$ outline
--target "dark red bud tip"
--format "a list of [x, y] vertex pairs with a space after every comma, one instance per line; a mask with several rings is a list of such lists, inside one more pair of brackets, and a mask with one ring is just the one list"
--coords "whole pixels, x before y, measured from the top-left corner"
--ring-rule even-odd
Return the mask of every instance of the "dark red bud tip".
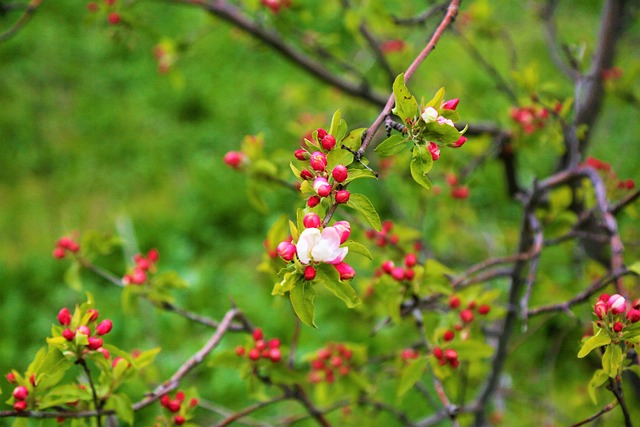
[[310, 266], [306, 266], [304, 270], [304, 278], [309, 281], [314, 279], [316, 276], [316, 271], [314, 267], [309, 265]]

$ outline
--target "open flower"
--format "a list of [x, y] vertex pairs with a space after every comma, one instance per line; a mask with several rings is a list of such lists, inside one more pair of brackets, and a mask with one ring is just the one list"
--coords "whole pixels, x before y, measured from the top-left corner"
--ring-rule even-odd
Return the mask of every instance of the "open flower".
[[324, 262], [330, 264], [338, 264], [344, 259], [348, 252], [348, 248], [341, 248], [341, 234], [335, 227], [327, 227], [321, 231], [316, 228], [306, 228], [300, 235], [298, 242], [296, 244], [297, 254], [301, 263], [308, 264], [312, 261], [319, 262]]

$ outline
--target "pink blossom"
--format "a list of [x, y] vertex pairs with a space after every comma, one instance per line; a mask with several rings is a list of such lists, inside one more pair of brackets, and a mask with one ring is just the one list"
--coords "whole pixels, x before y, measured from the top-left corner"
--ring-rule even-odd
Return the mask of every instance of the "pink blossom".
[[333, 226], [336, 230], [340, 236], [340, 242], [341, 244], [345, 242], [350, 236], [350, 223], [347, 221], [337, 221]]
[[314, 189], [319, 196], [323, 197], [327, 197], [331, 192], [331, 186], [328, 182], [326, 178], [322, 177], [318, 177], [314, 180], [313, 187]]
[[441, 125], [445, 125], [444, 124], [454, 127], [454, 125], [453, 121], [442, 116], [438, 116], [437, 119], [437, 123]]
[[319, 262], [324, 262], [330, 264], [337, 264], [341, 262], [348, 253], [348, 248], [340, 248], [341, 240], [339, 232], [333, 227], [326, 227], [322, 232], [316, 228], [307, 228], [302, 232], [296, 245], [298, 257], [301, 263], [308, 264], [312, 261]]
[[283, 260], [287, 261], [291, 261], [295, 255], [296, 251], [296, 246], [291, 243], [292, 242], [286, 241], [282, 241], [277, 247], [277, 253]]

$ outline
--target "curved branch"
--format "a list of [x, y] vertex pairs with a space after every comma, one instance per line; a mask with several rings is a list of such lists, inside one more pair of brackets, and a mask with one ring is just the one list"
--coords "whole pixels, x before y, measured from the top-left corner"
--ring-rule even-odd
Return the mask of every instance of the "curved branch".
[[30, 20], [33, 16], [38, 8], [41, 4], [43, 0], [31, 0], [23, 14], [21, 16], [14, 24], [11, 28], [4, 32], [0, 34], [0, 43], [6, 41], [17, 34]]

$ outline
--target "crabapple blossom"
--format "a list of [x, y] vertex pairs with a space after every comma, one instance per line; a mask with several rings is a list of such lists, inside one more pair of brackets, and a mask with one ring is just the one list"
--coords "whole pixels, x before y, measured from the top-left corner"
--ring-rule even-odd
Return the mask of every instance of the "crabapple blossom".
[[438, 146], [435, 142], [430, 142], [428, 148], [428, 149], [431, 154], [433, 160], [435, 161], [439, 159], [440, 157], [440, 150]]
[[309, 264], [312, 260], [316, 262], [324, 262], [330, 264], [338, 264], [344, 259], [348, 252], [348, 248], [341, 248], [341, 233], [334, 227], [326, 227], [321, 231], [316, 228], [307, 228], [302, 232], [296, 245], [298, 258], [302, 264]]
[[437, 123], [441, 125], [445, 125], [444, 124], [454, 127], [454, 125], [453, 121], [442, 116], [438, 116], [437, 119]]
[[439, 115], [437, 110], [435, 108], [431, 107], [426, 107], [421, 116], [425, 123], [429, 123], [433, 122], [437, 120]]

